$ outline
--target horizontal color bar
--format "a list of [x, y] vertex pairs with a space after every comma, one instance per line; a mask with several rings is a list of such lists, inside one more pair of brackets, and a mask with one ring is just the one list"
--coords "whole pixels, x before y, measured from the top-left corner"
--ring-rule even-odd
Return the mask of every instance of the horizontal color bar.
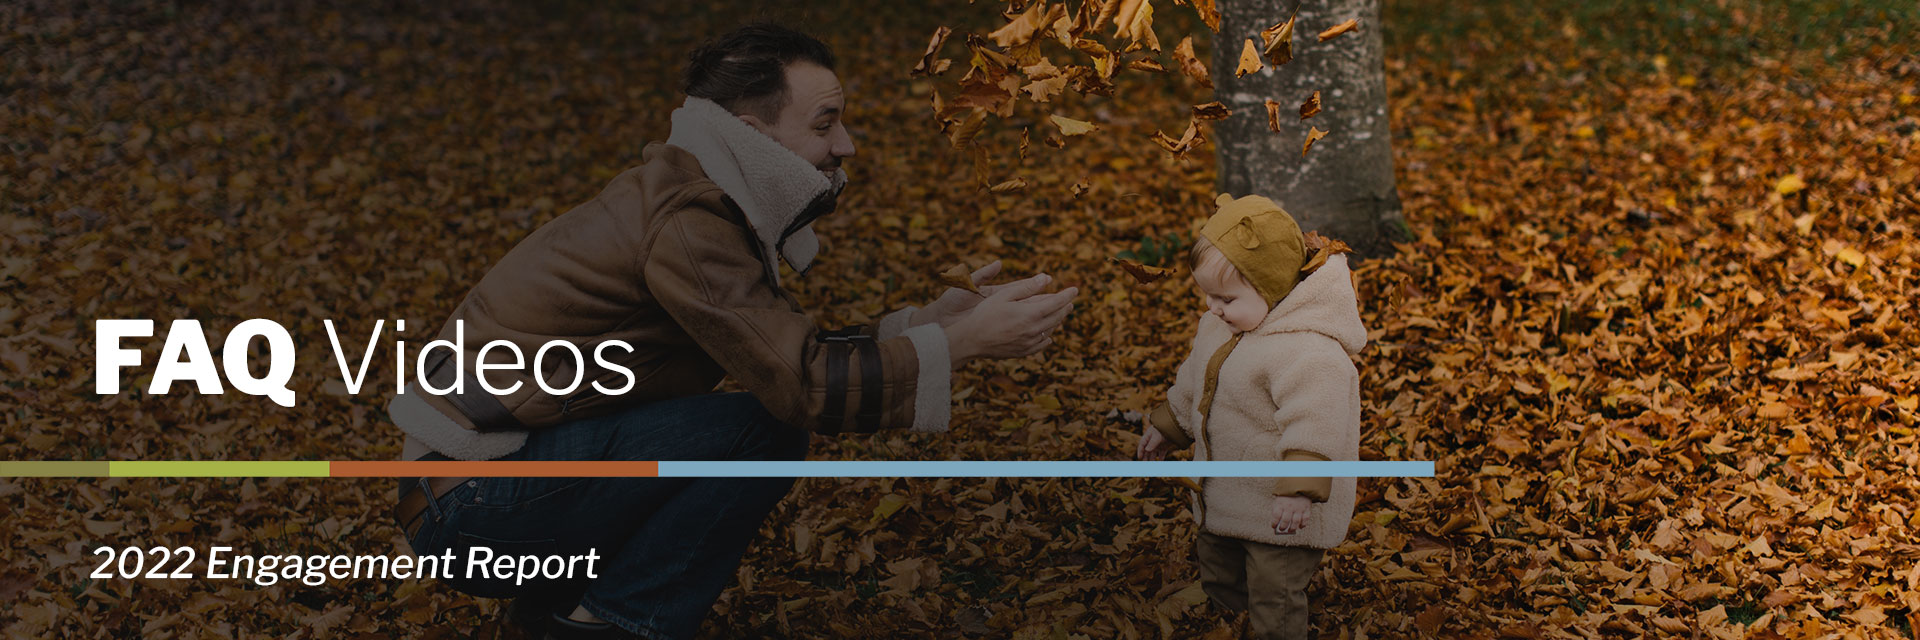
[[657, 475], [658, 463], [651, 461], [337, 461], [331, 463], [333, 477], [653, 477]]
[[660, 476], [666, 477], [1164, 477], [1433, 477], [1434, 463], [1427, 461], [661, 461]]
[[0, 461], [0, 477], [106, 477], [109, 473], [109, 463], [105, 461]]
[[328, 477], [330, 464], [325, 461], [109, 461], [109, 475], [113, 477]]
[[0, 461], [0, 477], [551, 477], [1026, 477], [1030, 478], [1213, 477], [1432, 477], [1435, 472], [1432, 461], [812, 461], [225, 461]]

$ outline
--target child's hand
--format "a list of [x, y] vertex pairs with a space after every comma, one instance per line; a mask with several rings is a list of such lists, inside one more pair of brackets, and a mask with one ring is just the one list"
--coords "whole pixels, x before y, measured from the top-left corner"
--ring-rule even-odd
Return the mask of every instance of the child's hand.
[[1173, 445], [1150, 423], [1144, 425], [1143, 432], [1137, 450], [1137, 458], [1141, 460], [1162, 460], [1173, 449]]
[[1311, 503], [1310, 499], [1300, 496], [1276, 496], [1271, 505], [1272, 525], [1276, 534], [1290, 534], [1298, 532], [1306, 523]]

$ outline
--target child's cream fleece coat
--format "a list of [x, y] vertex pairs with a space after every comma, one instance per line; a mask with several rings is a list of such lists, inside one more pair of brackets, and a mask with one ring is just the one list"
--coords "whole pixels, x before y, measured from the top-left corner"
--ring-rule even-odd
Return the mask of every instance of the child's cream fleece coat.
[[[1220, 366], [1216, 391], [1203, 434], [1200, 402], [1209, 361], [1234, 333], [1221, 318], [1208, 313], [1200, 322], [1189, 358], [1179, 368], [1174, 386], [1169, 391], [1169, 408], [1181, 431], [1195, 443], [1195, 460], [1268, 460], [1301, 459], [1357, 460], [1361, 412], [1357, 370], [1349, 357], [1365, 346], [1366, 338], [1345, 256], [1337, 254], [1296, 286], [1256, 328], [1246, 333]], [[1195, 501], [1195, 518], [1206, 532], [1275, 545], [1329, 549], [1343, 542], [1355, 505], [1355, 479], [1335, 478], [1303, 496], [1326, 492], [1311, 505], [1306, 525], [1297, 534], [1279, 535], [1271, 527], [1271, 504], [1276, 493], [1286, 495], [1271, 478], [1201, 478], [1204, 490]]]

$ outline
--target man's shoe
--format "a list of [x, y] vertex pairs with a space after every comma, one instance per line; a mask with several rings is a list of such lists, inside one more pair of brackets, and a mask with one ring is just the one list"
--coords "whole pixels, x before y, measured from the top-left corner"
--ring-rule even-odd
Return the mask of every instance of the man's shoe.
[[518, 635], [503, 634], [502, 638], [524, 638], [528, 640], [540, 640], [545, 637], [549, 620], [552, 614], [544, 602], [540, 602], [532, 598], [522, 597], [512, 600], [506, 611], [507, 630]]
[[584, 622], [573, 620], [561, 614], [553, 614], [548, 621], [545, 640], [639, 640], [639, 636], [626, 631], [608, 622]]

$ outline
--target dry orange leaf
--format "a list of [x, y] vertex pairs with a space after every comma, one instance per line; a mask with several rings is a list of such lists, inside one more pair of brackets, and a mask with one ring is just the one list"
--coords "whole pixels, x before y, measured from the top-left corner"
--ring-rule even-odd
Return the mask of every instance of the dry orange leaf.
[[1321, 108], [1321, 92], [1316, 90], [1300, 107], [1300, 116], [1302, 120], [1308, 119], [1320, 112]]
[[1333, 38], [1355, 30], [1359, 27], [1357, 19], [1349, 19], [1349, 20], [1329, 28], [1323, 31], [1318, 34], [1318, 39], [1323, 42]]
[[1310, 231], [1305, 234], [1304, 244], [1308, 257], [1301, 270], [1302, 273], [1311, 274], [1326, 263], [1331, 256], [1341, 254], [1352, 253], [1351, 247], [1342, 241], [1325, 236], [1316, 231]]
[[1152, 58], [1139, 58], [1128, 63], [1127, 68], [1135, 70], [1157, 73], [1163, 73], [1167, 71], [1166, 67], [1156, 60]]
[[1302, 153], [1303, 157], [1305, 156], [1312, 145], [1318, 140], [1326, 136], [1328, 132], [1317, 129], [1317, 127], [1311, 127], [1303, 144]]
[[1157, 52], [1161, 47], [1152, 29], [1153, 9], [1150, 0], [1120, 0], [1115, 13], [1115, 36], [1128, 38], [1134, 46], [1147, 48]]
[[1157, 131], [1151, 136], [1153, 140], [1169, 152], [1180, 158], [1204, 141], [1205, 137], [1199, 133], [1199, 120], [1190, 120], [1189, 125], [1181, 137], [1177, 140], [1167, 135], [1162, 131]]
[[1057, 76], [1034, 81], [1022, 87], [1022, 91], [1026, 92], [1034, 102], [1044, 103], [1050, 102], [1052, 98], [1065, 88], [1069, 80], [1069, 78]]
[[1265, 102], [1265, 106], [1267, 110], [1270, 130], [1274, 132], [1280, 132], [1279, 115], [1281, 104], [1268, 98]]
[[1182, 72], [1196, 81], [1203, 87], [1210, 89], [1214, 87], [1206, 64], [1199, 60], [1193, 49], [1193, 37], [1186, 37], [1175, 47], [1175, 58]]
[[1260, 34], [1264, 47], [1264, 52], [1267, 62], [1275, 67], [1289, 62], [1293, 58], [1292, 47], [1292, 37], [1297, 18], [1297, 11], [1285, 21], [1263, 30]]
[[912, 76], [937, 75], [944, 73], [951, 65], [952, 61], [948, 59], [937, 59], [938, 51], [952, 31], [950, 27], [942, 26], [936, 29], [923, 56], [911, 72]]
[[1221, 120], [1229, 117], [1231, 111], [1222, 102], [1214, 101], [1206, 104], [1194, 105], [1192, 109], [1192, 116], [1197, 119], [1204, 120]]
[[1215, 0], [1185, 0], [1196, 12], [1211, 31], [1218, 32], [1222, 16], [1216, 5]]
[[1151, 284], [1164, 279], [1173, 273], [1175, 269], [1150, 266], [1136, 261], [1117, 258], [1108, 258], [1110, 262], [1119, 264], [1123, 270], [1141, 284]]
[[969, 291], [978, 295], [984, 295], [973, 281], [971, 275], [973, 270], [965, 263], [960, 263], [940, 273], [939, 280], [942, 284]]
[[1259, 51], [1256, 47], [1253, 40], [1250, 38], [1245, 41], [1235, 73], [1236, 77], [1242, 77], [1248, 74], [1260, 71], [1263, 67], [1260, 58]]
[[1017, 192], [1023, 190], [1027, 187], [1027, 183], [1024, 178], [1017, 177], [1012, 179], [1001, 182], [990, 187], [989, 191], [996, 194]]

